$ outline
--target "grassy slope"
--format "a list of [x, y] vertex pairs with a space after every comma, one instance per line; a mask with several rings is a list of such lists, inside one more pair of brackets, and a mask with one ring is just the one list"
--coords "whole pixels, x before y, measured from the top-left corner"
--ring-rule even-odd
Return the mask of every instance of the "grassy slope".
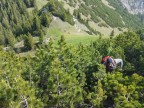
[[[69, 23], [61, 21], [59, 18], [54, 17], [52, 23], [51, 23], [49, 28], [46, 28], [46, 32], [47, 32], [46, 36], [51, 37], [55, 40], [58, 40], [62, 34], [63, 35], [64, 35], [66, 39], [66, 42], [71, 44], [74, 45], [78, 45], [80, 43], [88, 44], [89, 43], [93, 40], [94, 40], [99, 36], [91, 36], [89, 35], [85, 32], [82, 30], [87, 30], [87, 28], [83, 25], [80, 23], [76, 21], [76, 26], [78, 27], [73, 26], [72, 27]], [[109, 36], [110, 32], [114, 29], [110, 27], [109, 28], [105, 27], [99, 27], [98, 24], [91, 21], [90, 23], [91, 27], [92, 27], [104, 34], [104, 36]], [[75, 8], [70, 6], [65, 2], [67, 1], [58, 0], [61, 1], [65, 4], [64, 5], [65, 9], [69, 9], [71, 13], [72, 14], [73, 14], [73, 10], [76, 8], [78, 8], [79, 3]], [[39, 3], [41, 1], [39, 0], [37, 0], [37, 4], [38, 2], [39, 4], [41, 8], [42, 7], [42, 3], [43, 5], [47, 3], [48, 2]], [[115, 35], [120, 33], [120, 32], [116, 27], [115, 29], [114, 27], [115, 33]], [[106, 2], [106, 5], [108, 5], [108, 2]], [[101, 18], [101, 22], [105, 22], [102, 20]]]
[[[80, 24], [77, 20], [76, 22], [77, 26], [79, 26], [78, 28], [69, 24], [70, 23], [64, 22], [58, 18], [55, 17], [50, 25], [50, 27], [48, 28], [43, 28], [46, 30], [46, 34], [47, 33], [45, 38], [50, 37], [51, 37], [57, 42], [60, 38], [61, 35], [64, 35], [66, 42], [67, 43], [71, 45], [77, 46], [78, 45], [81, 43], [83, 43], [85, 45], [90, 44], [91, 41], [94, 41], [99, 37], [94, 35], [89, 35], [85, 32], [81, 30], [80, 32], [79, 30], [80, 28], [84, 30], [88, 30], [87, 29], [83, 24]], [[46, 0], [36, 0], [38, 9], [40, 9], [45, 5], [46, 5], [48, 1]], [[33, 50], [30, 51], [17, 54], [17, 56], [25, 56], [29, 55], [33, 56], [35, 53], [35, 51]], [[23, 46], [23, 42], [19, 42], [14, 46], [18, 48]], [[34, 8], [28, 8], [27, 11], [28, 11], [30, 15], [31, 13]], [[34, 41], [36, 41], [39, 39], [36, 37], [35, 36]], [[70, 6], [66, 5], [65, 6], [65, 7], [69, 7], [70, 9]], [[72, 8], [71, 13], [73, 13], [73, 9]]]
[[87, 27], [86, 29], [84, 25], [79, 23], [76, 21], [75, 20], [75, 25], [73, 26], [66, 22], [64, 22], [57, 17], [53, 17], [53, 21], [51, 23], [48, 31], [52, 30], [50, 29], [55, 29], [59, 31], [65, 35], [66, 34], [73, 34], [80, 35], [85, 34], [87, 33], [82, 30], [87, 30]]
[[[46, 5], [48, 2], [48, 0], [36, 0], [36, 3], [39, 11], [44, 5]], [[31, 13], [32, 12], [34, 8], [29, 8], [27, 10], [29, 13], [30, 15]]]
[[[122, 31], [119, 31], [118, 28], [113, 28], [109, 26], [108, 25], [108, 29], [107, 27], [102, 27], [98, 26], [99, 22], [98, 24], [92, 21], [90, 23], [91, 27], [96, 29], [98, 31], [102, 33], [103, 35], [108, 36], [109, 36], [109, 35], [113, 29], [115, 33], [115, 35], [116, 35], [120, 34]], [[102, 3], [108, 7], [114, 10], [115, 10], [115, 8], [111, 6], [107, 0], [102, 0]], [[100, 18], [101, 22], [99, 23], [107, 23], [105, 21]], [[123, 31], [125, 31], [128, 29], [123, 28]]]
[[[96, 39], [94, 38], [98, 36], [91, 36], [89, 35], [85, 32], [82, 30], [87, 30], [87, 28], [85, 26], [78, 22], [77, 21], [75, 26], [72, 26], [66, 22], [61, 21], [59, 18], [54, 18], [49, 28], [46, 28], [46, 32], [47, 32], [46, 36], [51, 37], [52, 37], [57, 40], [62, 35], [66, 36], [66, 40], [68, 43], [77, 44], [80, 42], [85, 43], [89, 43], [91, 40]], [[99, 27], [97, 23], [95, 23], [92, 21], [89, 22], [92, 28], [94, 28], [99, 31], [106, 36], [110, 36], [109, 35], [113, 29], [113, 28], [109, 27], [108, 28], [106, 27]], [[61, 1], [65, 4], [64, 5], [65, 9], [69, 9], [71, 13], [72, 14], [73, 14], [73, 10], [79, 6], [81, 4], [77, 4], [77, 6], [73, 7], [69, 6], [66, 2], [67, 1], [58, 0]], [[36, 0], [37, 5], [38, 9], [40, 9], [49, 2], [46, 0]], [[112, 8], [108, 3], [108, 2], [105, 1], [107, 0], [103, 0], [103, 3], [108, 6]], [[115, 34], [119, 34], [120, 33], [117, 28], [114, 28], [114, 31], [115, 29]], [[28, 8], [28, 11], [32, 11], [31, 7], [29, 10]], [[101, 18], [101, 22], [105, 22], [102, 20]]]
[[[108, 28], [106, 27], [101, 27], [98, 25], [99, 23], [95, 23], [94, 21], [89, 21], [90, 26], [100, 32], [104, 35], [109, 36], [109, 35], [113, 29], [114, 29], [115, 33], [116, 36], [118, 34], [122, 32], [117, 29], [117, 28], [113, 28], [109, 26]], [[65, 9], [69, 9], [71, 14], [73, 14], [73, 10], [76, 9], [78, 9], [80, 4], [77, 2], [77, 5], [74, 7], [71, 6], [66, 3], [68, 2], [61, 0], [58, 1], [62, 1], [64, 5], [64, 6]], [[107, 0], [102, 0], [102, 3], [105, 3], [103, 4], [110, 8], [114, 10], [116, 9], [109, 5], [109, 4]], [[101, 21], [100, 23], [106, 23], [105, 22], [102, 18]], [[87, 19], [87, 17], [83, 15], [81, 16], [85, 19]], [[122, 29], [125, 30], [127, 29]], [[83, 1], [82, 3], [84, 3]]]
[[49, 2], [47, 1], [49, 0], [36, 0], [37, 5], [38, 9], [40, 9]]
[[47, 30], [47, 36], [49, 36], [55, 39], [56, 40], [58, 40], [62, 34], [63, 36], [64, 34], [67, 43], [70, 44], [75, 45], [79, 45], [77, 44], [82, 43], [86, 44], [90, 43], [90, 41], [94, 40], [98, 37], [96, 36], [91, 36], [86, 33], [83, 31], [78, 31], [80, 30], [75, 27], [76, 26], [71, 26], [69, 23], [61, 21], [60, 19], [55, 17], [51, 24], [50, 25], [49, 29], [45, 29]]
[[[47, 32], [46, 36], [51, 37], [55, 38], [53, 39], [57, 41], [60, 37], [62, 35], [64, 35], [66, 39], [66, 42], [74, 45], [75, 43], [76, 45], [80, 43], [80, 42], [88, 44], [86, 43], [88, 43], [92, 40], [96, 38], [96, 36], [90, 36], [85, 32], [81, 30], [81, 31], [74, 26], [71, 26], [69, 23], [65, 22], [64, 22], [58, 18], [54, 17], [52, 23], [51, 23], [49, 28], [45, 28], [46, 32]], [[38, 9], [40, 9], [45, 5], [46, 5], [48, 1], [46, 0], [36, 0], [37, 5]], [[77, 22], [77, 25], [80, 27], [78, 28], [82, 28], [86, 30], [85, 26]], [[70, 6], [65, 3], [65, 8], [70, 8]], [[31, 12], [33, 9], [34, 8], [29, 8], [28, 10], [30, 14]], [[71, 7], [71, 11], [73, 14], [73, 10], [74, 8], [72, 9]]]
[[[121, 34], [119, 33], [122, 33], [122, 31], [119, 31], [118, 28], [113, 28], [109, 26], [107, 27], [102, 26], [104, 27], [100, 27], [98, 24], [100, 23], [96, 23], [92, 21], [89, 21], [90, 26], [100, 32], [105, 36], [109, 36], [113, 29], [115, 33], [115, 35]], [[123, 28], [123, 31], [127, 30]], [[102, 19], [101, 22], [104, 22]]]
[[[64, 34], [68, 34], [72, 35], [72, 34], [76, 35], [74, 34], [78, 35], [78, 34], [82, 35], [82, 34], [86, 35], [85, 33], [81, 31], [82, 32], [77, 32], [79, 31], [78, 30], [79, 29], [79, 30], [80, 31], [81, 28], [82, 30], [84, 26], [82, 27], [80, 23], [77, 23], [77, 25], [79, 28], [78, 28], [73, 27], [64, 22], [61, 22], [59, 19], [56, 23], [56, 21], [52, 22], [51, 26], [52, 25], [51, 27], [50, 25], [50, 30], [48, 30], [48, 34], [53, 35], [57, 35], [61, 34], [60, 35], [63, 33]], [[91, 27], [102, 33], [104, 35], [109, 36], [109, 35], [114, 28], [116, 36], [117, 34], [122, 33], [116, 28], [115, 28], [107, 27], [109, 28], [105, 27], [101, 27], [97, 25], [99, 24], [92, 22], [94, 21], [90, 21], [90, 23], [89, 23]], [[62, 1], [64, 4], [65, 9], [69, 9], [71, 14], [73, 14], [73, 10], [78, 8], [79, 3], [76, 7], [75, 5], [75, 8], [68, 5], [65, 1], [60, 0], [58, 1]], [[40, 1], [42, 0], [37, 0], [38, 7], [39, 9], [43, 7], [41, 6], [44, 6], [47, 2], [46, 0]], [[108, 5], [108, 1], [107, 3], [106, 0], [103, 0], [103, 3], [108, 6], [112, 8], [112, 6]], [[101, 18], [101, 22], [105, 22], [102, 20]], [[62, 27], [65, 26], [64, 28]], [[55, 32], [56, 34], [53, 33]]]
[[80, 44], [81, 43], [85, 45], [87, 45], [91, 43], [89, 42], [95, 41], [98, 37], [99, 36], [91, 35], [67, 35], [66, 37], [65, 35], [66, 42], [69, 44], [76, 46]]

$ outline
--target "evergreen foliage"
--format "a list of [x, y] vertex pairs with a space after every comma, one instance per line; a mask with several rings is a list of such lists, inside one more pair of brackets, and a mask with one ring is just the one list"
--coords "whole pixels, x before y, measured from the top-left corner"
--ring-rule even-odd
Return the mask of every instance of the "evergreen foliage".
[[73, 17], [70, 13], [69, 10], [64, 9], [64, 8], [61, 2], [59, 2], [56, 0], [49, 0], [49, 3], [48, 1], [47, 5], [44, 6], [41, 10], [39, 14], [47, 13], [45, 14], [49, 13], [47, 14], [52, 14], [54, 16], [58, 17], [62, 20], [68, 22], [73, 25], [74, 25]]
[[[33, 35], [39, 35], [39, 32], [42, 27], [41, 23], [43, 20], [43, 18], [41, 22], [41, 16], [38, 16], [38, 11], [35, 11], [31, 14], [34, 14], [34, 16], [28, 14], [27, 8], [31, 7], [35, 7], [35, 0], [10, 0], [12, 1], [7, 0], [4, 0], [0, 1], [0, 20], [0, 44], [6, 46], [11, 46], [13, 47], [16, 41], [19, 37], [20, 35], [22, 36], [24, 34], [31, 33]], [[48, 26], [51, 20], [48, 20], [47, 16], [46, 23]], [[22, 38], [24, 38], [23, 36]]]
[[[101, 35], [101, 33], [94, 29], [89, 25], [89, 21], [93, 21], [99, 25], [100, 26], [108, 27], [108, 25], [112, 27], [119, 27], [119, 31], [122, 27], [132, 28], [137, 29], [137, 28], [141, 28], [143, 25], [138, 17], [130, 14], [124, 9], [123, 8], [119, 1], [112, 0], [108, 0], [111, 6], [112, 5], [115, 9], [115, 10], [103, 4], [101, 0], [90, 0], [92, 1], [84, 0], [81, 4], [81, 0], [75, 1], [77, 0], [66, 0], [69, 5], [75, 7], [74, 11], [73, 15], [72, 16], [68, 9], [67, 11], [64, 7], [63, 2], [62, 2], [55, 0], [49, 0], [47, 4], [40, 10], [37, 9], [36, 0], [18, 0], [20, 1], [15, 0], [9, 1], [11, 0], [1, 0], [0, 3], [0, 32], [0, 44], [4, 46], [11, 46], [13, 47], [16, 42], [21, 38], [21, 41], [24, 37], [21, 36], [31, 33], [34, 36], [40, 36], [40, 29], [44, 29], [44, 27], [49, 27], [50, 24], [53, 16], [59, 17], [62, 20], [74, 25], [73, 17], [75, 16], [80, 22], [85, 24], [88, 29], [90, 30], [89, 34], [96, 34]], [[28, 8], [33, 8], [33, 10], [31, 13], [27, 12]], [[83, 19], [82, 16], [83, 15], [87, 17], [90, 16], [89, 19]], [[101, 20], [102, 19], [106, 22], [104, 23], [100, 22]], [[77, 8], [75, 6], [79, 4], [79, 8]], [[10, 35], [10, 39], [8, 38]]]
[[35, 4], [36, 0], [24, 0], [24, 2], [28, 8], [31, 7], [33, 7]]
[[[0, 48], [0, 105], [1, 108], [40, 108], [104, 108], [112, 107], [121, 108], [143, 108], [144, 106], [144, 56], [144, 31], [143, 29], [136, 32], [131, 31], [125, 32], [117, 36], [110, 39], [101, 37], [89, 45], [85, 45], [81, 44], [77, 47], [68, 45], [65, 41], [64, 36], [55, 44], [52, 39], [47, 45], [41, 45], [33, 56], [28, 56], [22, 57], [16, 54], [12, 51], [2, 51], [3, 47]], [[17, 40], [24, 40], [24, 46], [26, 50], [30, 50], [34, 48], [33, 36], [31, 35], [39, 36], [39, 42], [42, 43], [44, 38], [43, 27], [48, 27], [52, 19], [52, 15], [56, 16], [69, 23], [74, 24], [72, 15], [68, 11], [63, 8], [62, 3], [55, 0], [49, 0], [48, 4], [45, 6], [38, 12], [34, 9], [33, 16], [29, 16], [27, 12], [27, 8], [35, 6], [35, 0], [0, 0], [0, 45], [11, 46], [12, 48]], [[88, 12], [96, 23], [100, 21], [97, 16], [100, 16], [106, 23], [112, 27], [124, 27], [122, 20], [118, 13], [124, 12], [122, 17], [128, 27], [129, 26], [134, 28], [141, 27], [140, 23], [134, 24], [138, 19], [132, 15], [128, 14], [125, 10], [120, 10], [121, 5], [117, 7], [115, 0], [109, 0], [110, 3], [116, 8], [117, 12], [101, 4], [101, 0], [84, 0], [85, 5], [82, 3], [79, 9], [74, 11], [74, 15], [90, 29], [92, 33], [99, 34], [97, 31], [90, 28], [88, 21], [82, 20], [81, 13], [86, 16]], [[120, 72], [118, 68], [111, 73], [106, 73], [105, 68], [101, 63], [101, 57], [109, 55], [115, 58], [122, 58], [124, 61], [124, 71]], [[81, 1], [69, 0], [68, 2], [71, 6], [75, 6], [76, 3]], [[111, 36], [114, 36], [114, 31], [112, 31]], [[128, 22], [129, 18], [133, 18]], [[92, 4], [98, 4], [95, 6]]]
[[[140, 29], [143, 25], [143, 24], [140, 19], [140, 18], [135, 15], [130, 14], [126, 9], [125, 10], [119, 0], [115, 1], [117, 0], [108, 0], [109, 4], [115, 8], [115, 9], [110, 8], [103, 3], [102, 2], [101, 0], [93, 0], [89, 1], [87, 0], [83, 0], [83, 4], [82, 2], [78, 9], [75, 9], [74, 16], [75, 15], [76, 15], [75, 13], [80, 13], [85, 16], [88, 17], [89, 14], [90, 18], [90, 21], [94, 21], [95, 23], [99, 23], [101, 20], [99, 18], [103, 19], [106, 23], [108, 25], [114, 28], [115, 27], [125, 27], [129, 28]], [[74, 6], [75, 3], [69, 1], [70, 4], [71, 2]]]
[[34, 46], [33, 38], [31, 34], [29, 32], [28, 35], [25, 35], [24, 42], [24, 46], [26, 50], [31, 50]]
[[112, 33], [111, 31], [110, 35], [111, 40], [114, 36], [114, 30], [112, 30]]
[[[89, 45], [84, 45], [80, 44], [77, 48], [69, 45], [65, 42], [64, 36], [63, 35], [56, 46], [51, 39], [48, 45], [44, 45], [37, 49], [36, 53], [33, 57], [29, 56], [23, 57], [16, 56], [12, 52], [8, 52], [0, 51], [0, 77], [1, 78], [0, 85], [0, 107], [25, 107], [23, 106], [39, 108], [50, 107], [57, 107], [55, 108], [64, 107], [72, 108], [97, 107], [119, 107], [117, 108], [136, 107], [140, 108], [144, 107], [144, 83], [144, 79], [142, 75], [143, 69], [144, 56], [142, 52], [144, 51], [143, 42], [137, 34], [131, 31], [129, 31], [111, 39], [106, 39], [100, 38], [94, 42]], [[105, 55], [110, 55], [116, 58], [122, 58], [124, 61], [124, 71], [120, 73], [118, 69], [111, 73], [106, 73], [104, 66], [100, 64], [101, 58]], [[27, 37], [31, 35], [29, 34]]]

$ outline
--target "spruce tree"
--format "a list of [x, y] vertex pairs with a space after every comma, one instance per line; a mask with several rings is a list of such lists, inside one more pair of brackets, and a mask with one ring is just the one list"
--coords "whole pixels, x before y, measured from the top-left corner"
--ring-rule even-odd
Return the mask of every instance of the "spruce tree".
[[28, 35], [25, 35], [24, 42], [24, 46], [26, 50], [31, 50], [34, 46], [33, 38], [31, 34], [29, 32]]
[[6, 37], [8, 41], [8, 44], [12, 47], [13, 47], [16, 41], [14, 36], [12, 32], [12, 31], [9, 30], [7, 36]]
[[25, 80], [22, 75], [25, 70], [25, 64], [22, 58], [16, 56], [12, 53], [6, 52], [2, 52], [1, 50], [0, 55], [0, 60], [1, 58], [0, 65], [0, 80], [1, 78], [0, 85], [0, 103], [0, 107], [6, 108], [15, 107], [19, 108], [20, 107], [33, 107], [38, 108], [43, 107], [43, 102], [39, 101], [41, 100], [36, 97], [36, 88], [33, 88], [28, 81]]
[[34, 19], [34, 22], [33, 22], [35, 30], [40, 30], [41, 26], [40, 24], [41, 24], [40, 20], [38, 16], [37, 15]]
[[114, 30], [112, 30], [112, 32], [110, 34], [110, 38], [111, 40], [114, 36]]
[[44, 34], [42, 30], [40, 30], [39, 43], [40, 41], [41, 45], [44, 39]]

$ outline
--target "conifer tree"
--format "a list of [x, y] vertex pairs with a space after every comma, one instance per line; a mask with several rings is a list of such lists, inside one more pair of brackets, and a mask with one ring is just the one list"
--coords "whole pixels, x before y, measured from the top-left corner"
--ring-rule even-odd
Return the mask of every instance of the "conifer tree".
[[38, 16], [37, 15], [34, 19], [34, 23], [33, 21], [35, 30], [40, 30], [41, 26], [40, 24], [41, 24], [40, 20]]
[[4, 18], [3, 16], [2, 22], [3, 26], [7, 29], [9, 29], [9, 22], [6, 16]]
[[8, 41], [8, 44], [12, 47], [13, 47], [16, 41], [14, 36], [12, 32], [13, 31], [8, 31], [8, 33], [6, 37]]
[[5, 41], [4, 35], [2, 34], [0, 34], [0, 45], [4, 45]]
[[31, 50], [33, 48], [34, 44], [32, 35], [29, 33], [27, 34], [29, 35], [25, 35], [24, 42], [24, 46], [26, 50]]
[[40, 30], [39, 42], [42, 43], [44, 39], [44, 34], [42, 30]]
[[0, 107], [8, 107], [6, 108], [13, 107], [32, 107], [38, 108], [43, 107], [43, 103], [36, 97], [35, 92], [36, 94], [36, 89], [31, 87], [29, 83], [23, 79], [22, 74], [22, 73], [24, 70], [25, 64], [23, 64], [24, 61], [20, 58], [16, 56], [12, 53], [2, 52], [1, 50], [0, 55], [0, 60], [1, 58], [0, 65], [0, 75], [1, 73], [0, 79], [1, 77], [0, 86], [0, 103]]
[[52, 21], [51, 14], [50, 13], [46, 14], [44, 12], [41, 16], [41, 24], [46, 27], [48, 27], [51, 21]]
[[0, 22], [0, 45], [4, 45], [5, 41], [3, 30], [2, 24]]
[[[45, 101], [47, 105], [46, 107], [72, 107], [80, 105], [83, 101], [82, 94], [82, 87], [84, 83], [82, 82], [80, 83], [77, 79], [78, 74], [75, 67], [76, 63], [76, 55], [72, 52], [70, 48], [67, 47], [64, 41], [64, 38], [61, 38], [60, 42], [59, 40], [59, 47], [57, 48], [56, 49], [50, 41], [49, 44], [47, 47], [47, 51], [49, 51], [49, 54], [47, 54], [47, 52], [41, 49], [36, 53], [36, 57], [34, 59], [34, 64], [36, 72], [36, 76], [38, 77], [37, 82], [38, 80], [38, 87], [42, 90], [43, 90], [41, 95], [40, 97], [45, 100]], [[39, 64], [37, 64], [37, 62], [42, 62]]]
[[114, 30], [112, 30], [112, 32], [110, 34], [110, 38], [111, 40], [114, 36]]

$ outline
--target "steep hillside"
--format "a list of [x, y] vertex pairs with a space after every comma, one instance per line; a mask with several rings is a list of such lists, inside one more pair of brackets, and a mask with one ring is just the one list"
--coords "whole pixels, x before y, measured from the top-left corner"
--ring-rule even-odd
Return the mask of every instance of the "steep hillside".
[[[15, 43], [16, 43], [23, 40], [27, 37], [31, 35], [34, 37], [35, 36], [39, 36], [43, 34], [43, 26], [48, 26], [51, 21], [51, 17], [48, 16], [50, 15], [42, 15], [40, 16], [36, 13], [38, 13], [38, 9], [37, 4], [40, 3], [36, 0], [19, 0], [21, 1], [13, 0], [12, 1], [6, 0], [1, 0], [0, 3], [0, 39], [0, 45], [3, 45], [4, 47], [11, 46], [9, 47], [14, 47]], [[46, 3], [48, 2], [46, 2], [42, 4], [41, 7]]]
[[[19, 1], [15, 0], [11, 1], [7, 0], [1, 0], [0, 3], [1, 6], [0, 11], [0, 33], [0, 45], [9, 46], [14, 46], [14, 44], [25, 39], [28, 35], [29, 34], [33, 36], [33, 37], [36, 36], [40, 38], [40, 40], [42, 39], [41, 35], [45, 36], [54, 35], [56, 34], [52, 31], [57, 31], [61, 32], [58, 34], [69, 35], [103, 35], [108, 36], [110, 35], [112, 31], [114, 31], [114, 35], [116, 35], [130, 28], [131, 29], [136, 29], [143, 28], [143, 26], [142, 19], [140, 18], [136, 15], [130, 14], [124, 6], [127, 2], [111, 0], [89, 0], [91, 1], [85, 0], [64, 0], [66, 1], [60, 0], [25, 0]], [[139, 4], [142, 2], [138, 2]]]
[[[64, 4], [64, 8], [70, 11], [71, 14], [82, 23], [92, 32], [96, 34], [100, 34], [100, 33], [105, 35], [109, 35], [112, 30], [114, 29], [117, 34], [126, 29], [123, 28], [132, 28], [137, 29], [142, 27], [141, 20], [136, 16], [131, 14], [126, 10], [125, 9], [120, 1], [110, 0], [99, 0], [97, 1], [93, 0], [89, 1], [85, 0], [77, 0], [79, 1], [71, 0], [64, 1], [62, 0], [58, 0], [60, 1]], [[104, 31], [106, 32], [103, 32]]]
[[31, 1], [30, 3], [26, 2], [29, 0], [25, 0], [25, 2], [15, 0], [11, 1], [7, 0], [1, 0], [0, 3], [0, 8], [1, 6], [0, 11], [0, 45], [4, 44], [6, 45], [10, 44], [9, 45], [13, 46], [13, 45], [15, 42], [16, 35], [17, 36], [21, 34], [24, 34], [31, 31], [32, 29], [31, 25], [32, 25], [31, 19], [28, 14], [26, 9], [30, 7], [33, 7], [34, 5], [34, 1], [32, 0]]

